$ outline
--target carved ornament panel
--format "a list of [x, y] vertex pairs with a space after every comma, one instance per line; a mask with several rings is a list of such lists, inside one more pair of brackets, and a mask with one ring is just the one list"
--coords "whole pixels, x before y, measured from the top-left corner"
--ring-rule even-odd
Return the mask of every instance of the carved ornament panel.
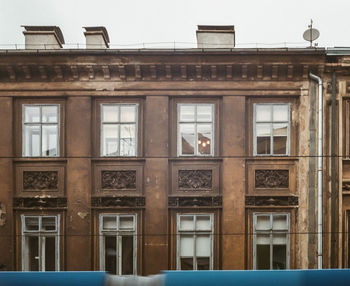
[[106, 171], [107, 170], [103, 170], [101, 173], [101, 188], [104, 190], [136, 190], [136, 170], [126, 170], [128, 171], [120, 170], [114, 171], [110, 170]]
[[212, 188], [212, 170], [179, 170], [178, 173], [178, 186], [180, 190], [188, 189], [189, 190], [211, 190]]
[[168, 206], [171, 207], [175, 208], [180, 207], [180, 208], [185, 207], [213, 207], [215, 208], [222, 207], [222, 197], [220, 196], [203, 196], [199, 197], [169, 197], [168, 200]]
[[261, 170], [255, 170], [255, 188], [289, 188], [289, 170], [270, 170], [265, 169]]
[[32, 190], [30, 191], [37, 190], [39, 191], [44, 190], [57, 190], [58, 188], [58, 172], [56, 171], [24, 171], [23, 174], [23, 190]]
[[255, 207], [260, 207], [279, 206], [298, 206], [298, 197], [296, 196], [246, 196], [245, 201], [246, 206]]
[[91, 203], [92, 207], [96, 208], [100, 208], [111, 207], [111, 208], [118, 207], [137, 208], [141, 208], [145, 207], [146, 202], [145, 201], [145, 197], [94, 197], [91, 199]]

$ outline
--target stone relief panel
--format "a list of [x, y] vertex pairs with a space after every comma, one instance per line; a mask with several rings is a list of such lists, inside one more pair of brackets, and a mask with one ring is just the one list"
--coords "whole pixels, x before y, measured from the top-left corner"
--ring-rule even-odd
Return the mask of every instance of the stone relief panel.
[[24, 171], [23, 174], [23, 190], [32, 190], [30, 191], [36, 190], [40, 191], [41, 190], [57, 190], [58, 188], [58, 172], [56, 171]]
[[101, 170], [101, 188], [104, 190], [136, 190], [136, 170], [126, 170], [128, 171], [120, 170], [114, 171], [110, 170], [106, 171], [107, 170], [103, 170], [102, 172]]
[[178, 173], [178, 186], [180, 190], [211, 190], [212, 188], [212, 170], [179, 170]]
[[255, 170], [255, 188], [289, 188], [289, 170], [270, 170], [265, 169], [261, 170]]

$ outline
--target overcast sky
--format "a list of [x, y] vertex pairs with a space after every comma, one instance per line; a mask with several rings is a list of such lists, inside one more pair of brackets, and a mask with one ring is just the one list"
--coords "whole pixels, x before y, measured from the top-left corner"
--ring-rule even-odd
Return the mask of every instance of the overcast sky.
[[275, 47], [284, 46], [284, 41], [290, 46], [308, 46], [301, 36], [306, 29], [312, 17], [315, 27], [320, 31], [321, 35], [317, 42], [321, 47], [350, 46], [350, 36], [349, 32], [350, 22], [350, 0], [334, 0], [330, 1], [320, 0], [200, 0], [64, 0], [0, 0], [0, 49], [3, 45], [24, 43], [23, 29], [20, 25], [56, 25], [60, 27], [63, 33], [66, 43], [85, 43], [82, 26], [105, 26], [108, 31], [111, 43], [117, 45], [131, 45], [126, 47], [139, 47], [132, 44], [146, 43], [146, 47], [157, 47], [154, 42], [173, 42], [194, 43], [190, 45], [177, 43], [176, 47], [193, 47], [196, 41], [195, 32], [197, 24], [223, 25], [234, 24], [236, 31], [236, 42], [238, 47], [255, 47], [246, 43], [258, 43], [264, 47]]

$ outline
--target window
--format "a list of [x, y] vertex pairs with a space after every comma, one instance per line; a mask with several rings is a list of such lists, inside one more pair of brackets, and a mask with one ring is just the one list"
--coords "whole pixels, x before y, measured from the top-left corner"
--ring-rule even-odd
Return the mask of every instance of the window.
[[29, 105], [23, 105], [23, 129], [22, 154], [26, 157], [52, 157], [59, 156], [59, 104], [49, 105], [41, 105], [31, 104]]
[[136, 156], [137, 117], [137, 112], [138, 104], [101, 104], [101, 152], [102, 156]]
[[290, 227], [289, 220], [289, 214], [277, 213], [272, 214], [270, 213], [255, 213], [253, 216], [254, 223], [253, 238], [253, 257], [254, 269], [289, 269], [289, 232]]
[[290, 104], [254, 104], [254, 122], [255, 120], [254, 129], [254, 155], [289, 155], [290, 125]]
[[33, 216], [21, 215], [22, 225], [22, 271], [59, 271], [59, 235], [60, 215], [54, 216]]
[[137, 253], [137, 234], [136, 225], [137, 215], [124, 215], [102, 214], [100, 217], [100, 270], [109, 272], [116, 275], [136, 275], [137, 273], [136, 261]]
[[213, 214], [182, 215], [178, 214], [177, 219], [177, 270], [213, 270]]
[[213, 144], [214, 122], [213, 116], [214, 112], [214, 104], [178, 104], [178, 155], [185, 156], [204, 156], [213, 155], [214, 148]]

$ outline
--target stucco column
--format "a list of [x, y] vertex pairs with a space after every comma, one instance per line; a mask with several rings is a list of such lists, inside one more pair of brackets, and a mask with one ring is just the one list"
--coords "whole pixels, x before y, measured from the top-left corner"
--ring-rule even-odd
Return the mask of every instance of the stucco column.
[[66, 110], [66, 153], [67, 157], [66, 178], [67, 211], [65, 232], [66, 242], [66, 270], [69, 271], [77, 270], [82, 271], [91, 270], [91, 230], [90, 223], [92, 222], [90, 208], [91, 186], [91, 161], [90, 157], [91, 153], [91, 97], [71, 97], [67, 99]]

